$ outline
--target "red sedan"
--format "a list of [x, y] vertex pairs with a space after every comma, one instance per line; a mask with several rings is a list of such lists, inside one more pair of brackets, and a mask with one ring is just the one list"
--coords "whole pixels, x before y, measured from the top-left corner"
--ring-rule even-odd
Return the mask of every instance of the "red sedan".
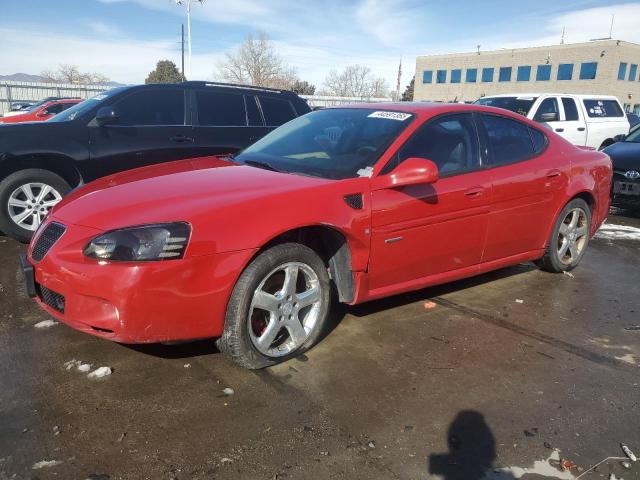
[[107, 177], [75, 190], [54, 208], [36, 233], [23, 264], [29, 291], [47, 312], [71, 326], [89, 334], [124, 343], [157, 342], [216, 337], [220, 349], [246, 368], [262, 368], [295, 356], [318, 340], [326, 321], [334, 289], [340, 302], [355, 304], [474, 275], [532, 259], [549, 272], [571, 271], [581, 261], [590, 239], [607, 216], [612, 172], [610, 159], [604, 153], [579, 149], [536, 123], [504, 110], [468, 105], [406, 103], [360, 105], [316, 111], [285, 124], [233, 158], [202, 158], [143, 168]]
[[81, 99], [61, 99], [47, 102], [32, 108], [21, 114], [3, 117], [0, 117], [0, 123], [14, 123], [31, 122], [44, 121], [82, 101]]

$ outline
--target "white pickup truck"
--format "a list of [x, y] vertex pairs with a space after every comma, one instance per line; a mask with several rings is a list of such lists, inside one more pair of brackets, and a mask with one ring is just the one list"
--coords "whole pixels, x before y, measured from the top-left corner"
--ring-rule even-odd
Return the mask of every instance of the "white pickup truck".
[[554, 131], [575, 145], [592, 147], [597, 149], [601, 149], [616, 142], [616, 137], [629, 134], [630, 125], [619, 101], [615, 96], [595, 95], [584, 95], [536, 93], [532, 94], [506, 94], [482, 97], [474, 103], [478, 104], [507, 109], [520, 114], [532, 120], [547, 124]]

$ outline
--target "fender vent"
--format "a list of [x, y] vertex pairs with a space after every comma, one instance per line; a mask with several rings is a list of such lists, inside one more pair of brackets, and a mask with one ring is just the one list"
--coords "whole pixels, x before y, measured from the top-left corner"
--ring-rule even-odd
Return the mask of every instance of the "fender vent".
[[354, 209], [359, 210], [363, 208], [363, 197], [361, 193], [356, 193], [358, 194], [352, 194], [344, 196], [345, 201], [350, 207]]

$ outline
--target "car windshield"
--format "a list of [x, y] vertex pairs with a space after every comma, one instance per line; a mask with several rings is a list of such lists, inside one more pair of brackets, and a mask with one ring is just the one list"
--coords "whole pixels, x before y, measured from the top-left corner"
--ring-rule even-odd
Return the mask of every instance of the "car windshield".
[[526, 117], [537, 97], [484, 97], [474, 102], [475, 104], [500, 108], [506, 109], [522, 115]]
[[49, 122], [61, 122], [74, 120], [112, 96], [122, 91], [125, 87], [119, 87], [101, 93], [86, 100], [82, 101], [54, 116], [47, 120]]
[[372, 167], [392, 142], [409, 124], [415, 116], [409, 113], [371, 109], [349, 108], [337, 108], [315, 111], [293, 120], [278, 128], [245, 150], [233, 160], [239, 163], [284, 172], [334, 179], [352, 178], [358, 176], [370, 176]]
[[638, 125], [633, 128], [632, 128], [630, 132], [624, 140], [625, 142], [640, 143], [640, 125]]

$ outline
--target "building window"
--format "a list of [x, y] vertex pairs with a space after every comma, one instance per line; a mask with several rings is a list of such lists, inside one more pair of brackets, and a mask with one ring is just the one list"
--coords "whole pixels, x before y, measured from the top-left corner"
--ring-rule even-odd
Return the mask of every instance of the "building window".
[[512, 67], [500, 67], [499, 72], [499, 82], [510, 82], [511, 80], [512, 71]]
[[631, 64], [629, 70], [629, 75], [628, 80], [631, 81], [635, 81], [637, 72], [637, 69], [638, 65], [636, 64]]
[[423, 72], [423, 84], [428, 84], [432, 83], [433, 77], [433, 71], [431, 70], [427, 70]]
[[517, 71], [517, 81], [528, 81], [530, 80], [531, 72], [531, 66], [518, 66]]
[[557, 76], [557, 80], [572, 80], [573, 71], [574, 65], [572, 64], [560, 64], [558, 68]]
[[623, 62], [621, 62], [619, 66], [618, 76], [618, 80], [624, 80], [626, 76], [627, 67], [627, 63]]
[[582, 80], [592, 80], [596, 78], [597, 68], [597, 62], [586, 62], [581, 64], [579, 79]]
[[549, 81], [551, 77], [551, 65], [538, 65], [536, 75], [536, 81]]
[[466, 82], [469, 83], [476, 83], [477, 79], [477, 70], [478, 69], [475, 68], [471, 69], [467, 69], [466, 72]]
[[461, 81], [461, 74], [462, 70], [460, 69], [453, 69], [451, 72], [451, 83], [460, 83]]
[[493, 82], [494, 72], [494, 68], [483, 68], [482, 71], [482, 82], [488, 83], [489, 82]]
[[440, 84], [442, 83], [446, 83], [447, 74], [447, 70], [437, 70], [436, 82]]

